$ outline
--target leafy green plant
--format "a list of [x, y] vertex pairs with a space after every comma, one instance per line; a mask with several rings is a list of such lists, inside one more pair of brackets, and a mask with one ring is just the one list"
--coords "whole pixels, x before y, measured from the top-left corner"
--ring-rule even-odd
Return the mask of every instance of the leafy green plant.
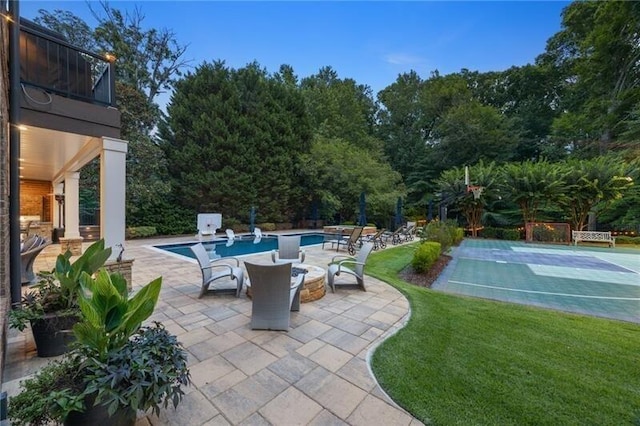
[[90, 356], [102, 361], [106, 359], [109, 352], [123, 346], [134, 333], [139, 329], [142, 322], [152, 314], [159, 296], [162, 278], [159, 277], [146, 285], [129, 299], [126, 280], [118, 273], [110, 274], [102, 268], [94, 278], [87, 274], [83, 275], [80, 280], [82, 289], [78, 301], [82, 314], [82, 320], [74, 326], [73, 331], [78, 343]]
[[9, 313], [9, 323], [10, 327], [23, 331], [29, 322], [44, 318], [45, 314], [56, 312], [63, 316], [71, 316], [80, 314], [77, 302], [80, 286], [80, 277], [84, 274], [92, 275], [104, 264], [111, 254], [111, 248], [104, 248], [104, 240], [99, 240], [87, 248], [84, 253], [73, 262], [70, 261], [71, 254], [68, 250], [65, 254], [58, 255], [53, 271], [39, 273], [39, 282], [31, 288], [35, 289], [27, 293], [18, 306]]
[[188, 369], [186, 352], [176, 338], [167, 331], [162, 324], [155, 322], [153, 326], [140, 328], [125, 345], [118, 349], [109, 352], [106, 362], [102, 363], [92, 359], [86, 363], [85, 394], [96, 394], [96, 401], [107, 406], [110, 414], [125, 405], [131, 409], [144, 411], [151, 409], [158, 415], [161, 407], [167, 408], [170, 402], [176, 408], [184, 394], [182, 387], [190, 384], [190, 374]]
[[419, 234], [421, 241], [434, 241], [440, 243], [443, 252], [446, 252], [453, 243], [452, 233], [447, 222], [434, 220], [430, 222], [425, 226], [422, 229]]
[[412, 265], [415, 271], [419, 273], [422, 273], [429, 270], [439, 257], [441, 253], [441, 243], [427, 241], [421, 243], [416, 250], [412, 260]]
[[40, 370], [32, 377], [21, 382], [22, 391], [17, 395], [10, 398], [10, 408], [8, 412], [12, 425], [20, 426], [25, 425], [42, 426], [57, 422], [64, 418], [69, 411], [82, 409], [82, 391], [78, 384], [78, 375], [80, 364], [77, 357], [67, 357], [60, 360], [51, 362]]
[[155, 226], [138, 226], [136, 227], [128, 227], [126, 230], [127, 238], [143, 238], [157, 235], [158, 234], [157, 230]]
[[22, 392], [10, 400], [10, 414], [17, 425], [43, 425], [52, 422], [62, 422], [71, 412], [81, 412], [89, 408], [90, 404], [106, 406], [110, 416], [120, 409], [131, 410], [153, 410], [157, 414], [162, 406], [167, 407], [170, 402], [176, 407], [184, 395], [181, 386], [191, 384], [186, 353], [179, 342], [159, 323], [145, 327], [140, 326], [153, 312], [159, 296], [162, 278], [151, 281], [134, 295], [129, 298], [126, 281], [119, 273], [110, 274], [101, 268], [95, 277], [85, 272], [79, 278], [78, 302], [82, 319], [72, 328], [76, 339], [73, 352], [65, 354], [62, 360], [42, 369], [32, 378], [24, 382]]

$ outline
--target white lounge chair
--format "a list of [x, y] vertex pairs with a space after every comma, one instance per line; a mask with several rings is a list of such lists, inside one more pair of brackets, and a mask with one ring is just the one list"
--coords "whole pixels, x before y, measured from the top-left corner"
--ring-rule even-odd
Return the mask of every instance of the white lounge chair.
[[256, 244], [260, 242], [263, 236], [261, 229], [257, 227], [255, 227], [254, 230], [254, 239], [253, 243]]
[[227, 237], [227, 241], [226, 246], [228, 247], [232, 245], [235, 241], [236, 236], [235, 235], [234, 231], [231, 229], [226, 229], [225, 232]]
[[[205, 247], [200, 242], [190, 247], [192, 251], [195, 255], [200, 267], [202, 274], [202, 284], [201, 291], [198, 297], [201, 298], [208, 292], [218, 292], [231, 291], [235, 292], [236, 297], [239, 297], [243, 287], [244, 281], [244, 273], [243, 269], [239, 267], [239, 260], [233, 257], [229, 257], [214, 259], [210, 259]], [[236, 280], [236, 288], [217, 288], [210, 291], [209, 288], [213, 281], [226, 277], [232, 280]], [[236, 266], [226, 263], [228, 261], [235, 262]]]

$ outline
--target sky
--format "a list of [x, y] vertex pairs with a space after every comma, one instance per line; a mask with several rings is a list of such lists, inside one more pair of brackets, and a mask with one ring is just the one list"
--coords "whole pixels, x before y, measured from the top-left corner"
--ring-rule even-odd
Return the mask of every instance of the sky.
[[[223, 60], [228, 67], [237, 69], [255, 61], [270, 73], [277, 72], [281, 64], [289, 64], [300, 79], [315, 74], [321, 67], [331, 66], [341, 78], [350, 78], [371, 88], [374, 94], [392, 84], [399, 75], [414, 70], [425, 80], [436, 70], [444, 75], [466, 69], [483, 72], [500, 71], [534, 62], [536, 57], [544, 52], [547, 40], [561, 29], [561, 11], [571, 2], [565, 1], [282, 1], [148, 1], [109, 1], [111, 8], [130, 11], [137, 6], [144, 16], [143, 28], [164, 28], [173, 31], [179, 44], [188, 46], [185, 57], [193, 68], [202, 63]], [[90, 12], [88, 2], [98, 11], [102, 10], [98, 2], [20, 0], [20, 16], [30, 19], [36, 18], [39, 9], [70, 11], [94, 27], [96, 23]]]

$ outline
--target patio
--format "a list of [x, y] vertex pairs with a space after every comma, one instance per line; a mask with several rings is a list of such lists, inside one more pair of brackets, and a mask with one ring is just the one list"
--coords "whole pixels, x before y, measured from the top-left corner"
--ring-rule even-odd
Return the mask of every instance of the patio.
[[[409, 303], [397, 290], [372, 277], [367, 278], [367, 292], [343, 287], [315, 301], [302, 304], [300, 312], [292, 312], [290, 332], [250, 330], [251, 304], [244, 291], [240, 299], [229, 295], [198, 297], [201, 277], [196, 263], [149, 249], [152, 244], [191, 241], [193, 236], [149, 240], [127, 240], [125, 258], [133, 258], [133, 290], [159, 276], [163, 275], [163, 289], [153, 319], [162, 322], [187, 349], [193, 383], [177, 410], [165, 409], [159, 418], [151, 414], [138, 419], [137, 425], [290, 424], [318, 425], [333, 424], [367, 425], [376, 424], [415, 425], [420, 423], [393, 403], [378, 386], [371, 373], [367, 362], [370, 350], [403, 325], [409, 314]], [[20, 379], [41, 367], [48, 359], [36, 358], [30, 331], [21, 334], [11, 329], [8, 341], [4, 388], [11, 396], [17, 392]], [[307, 246], [305, 263], [325, 268], [335, 252], [318, 246]], [[51, 269], [60, 246], [52, 245], [38, 256], [34, 270]], [[271, 263], [270, 252], [240, 258], [261, 263]]]

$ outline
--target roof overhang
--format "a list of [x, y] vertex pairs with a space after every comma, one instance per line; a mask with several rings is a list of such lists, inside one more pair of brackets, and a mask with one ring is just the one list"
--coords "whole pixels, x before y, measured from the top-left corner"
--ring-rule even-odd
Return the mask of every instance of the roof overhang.
[[21, 126], [20, 135], [20, 175], [21, 179], [41, 180], [45, 181], [58, 182], [62, 181], [66, 172], [78, 171], [100, 154], [101, 144], [101, 138], [28, 126]]

